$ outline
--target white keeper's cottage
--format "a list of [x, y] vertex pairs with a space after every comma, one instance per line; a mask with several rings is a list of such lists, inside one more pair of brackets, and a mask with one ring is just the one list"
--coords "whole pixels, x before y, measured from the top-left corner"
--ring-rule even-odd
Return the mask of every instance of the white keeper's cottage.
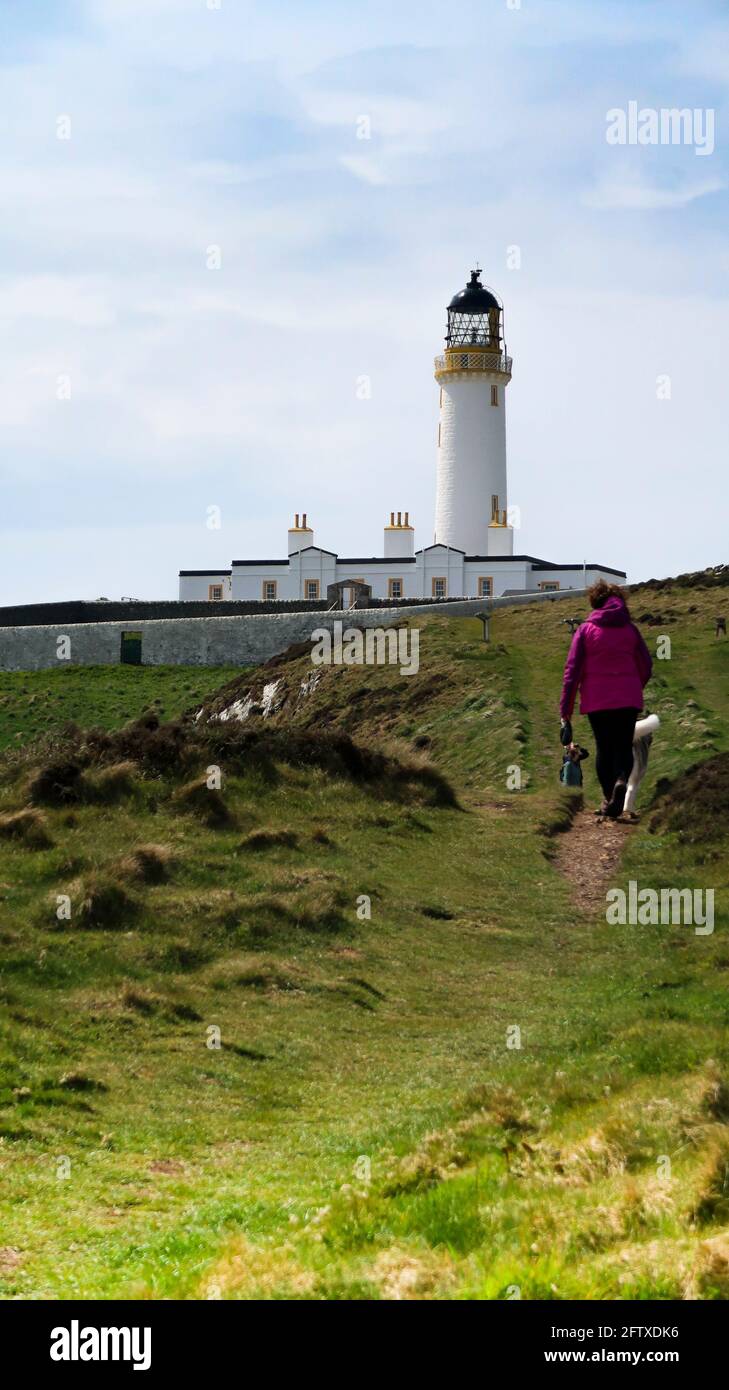
[[[394, 600], [499, 596], [503, 594], [581, 588], [603, 575], [607, 580], [625, 580], [623, 571], [592, 563], [559, 564], [513, 553], [513, 534], [507, 496], [505, 405], [513, 365], [504, 340], [503, 306], [493, 292], [482, 284], [478, 268], [448, 305], [445, 350], [435, 360], [435, 378], [439, 386], [439, 410], [434, 543], [416, 551], [414, 530], [407, 511], [390, 512], [380, 555], [344, 557], [317, 544], [306, 513], [298, 514], [288, 532], [288, 552], [284, 559], [234, 560], [226, 570], [180, 570], [179, 595], [180, 600], [314, 601], [327, 599], [329, 586], [349, 582], [368, 585], [373, 598]], [[356, 591], [344, 592], [345, 607]]]

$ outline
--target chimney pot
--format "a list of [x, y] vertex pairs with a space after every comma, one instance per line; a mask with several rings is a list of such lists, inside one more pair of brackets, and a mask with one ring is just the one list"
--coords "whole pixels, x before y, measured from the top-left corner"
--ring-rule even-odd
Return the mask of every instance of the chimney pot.
[[404, 525], [407, 527], [409, 526], [409, 512], [407, 511], [406, 510], [405, 515]]
[[298, 512], [295, 516], [295, 528], [298, 529], [299, 527], [299, 516]]
[[402, 526], [402, 515], [400, 511], [398, 511], [397, 516], [397, 526], [400, 527]]
[[307, 515], [305, 512], [303, 515], [302, 525], [303, 529], [307, 529]]

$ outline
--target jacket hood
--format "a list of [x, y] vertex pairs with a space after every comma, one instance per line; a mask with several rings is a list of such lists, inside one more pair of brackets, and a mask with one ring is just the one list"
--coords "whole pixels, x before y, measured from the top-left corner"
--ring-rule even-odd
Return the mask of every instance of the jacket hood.
[[610, 596], [602, 607], [591, 612], [587, 621], [601, 627], [613, 627], [627, 625], [631, 620], [625, 601], [622, 597], [614, 595]]

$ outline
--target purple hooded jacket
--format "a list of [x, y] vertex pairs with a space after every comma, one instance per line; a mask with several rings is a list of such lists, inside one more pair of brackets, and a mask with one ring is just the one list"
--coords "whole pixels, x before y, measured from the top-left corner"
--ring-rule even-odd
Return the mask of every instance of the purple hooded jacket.
[[642, 636], [631, 620], [625, 601], [620, 596], [611, 596], [602, 607], [593, 611], [574, 635], [565, 667], [559, 714], [564, 718], [571, 718], [578, 686], [580, 690], [580, 712], [584, 714], [606, 709], [633, 708], [640, 710], [643, 705], [643, 689], [651, 675], [652, 660]]

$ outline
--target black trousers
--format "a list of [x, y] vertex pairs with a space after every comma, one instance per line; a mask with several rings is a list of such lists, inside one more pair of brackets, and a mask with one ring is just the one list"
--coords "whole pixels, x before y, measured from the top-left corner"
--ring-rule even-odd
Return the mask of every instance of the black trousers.
[[596, 742], [596, 771], [604, 796], [610, 800], [616, 781], [621, 780], [628, 781], [633, 763], [633, 740], [635, 724], [639, 711], [634, 708], [619, 708], [592, 712], [588, 716]]

